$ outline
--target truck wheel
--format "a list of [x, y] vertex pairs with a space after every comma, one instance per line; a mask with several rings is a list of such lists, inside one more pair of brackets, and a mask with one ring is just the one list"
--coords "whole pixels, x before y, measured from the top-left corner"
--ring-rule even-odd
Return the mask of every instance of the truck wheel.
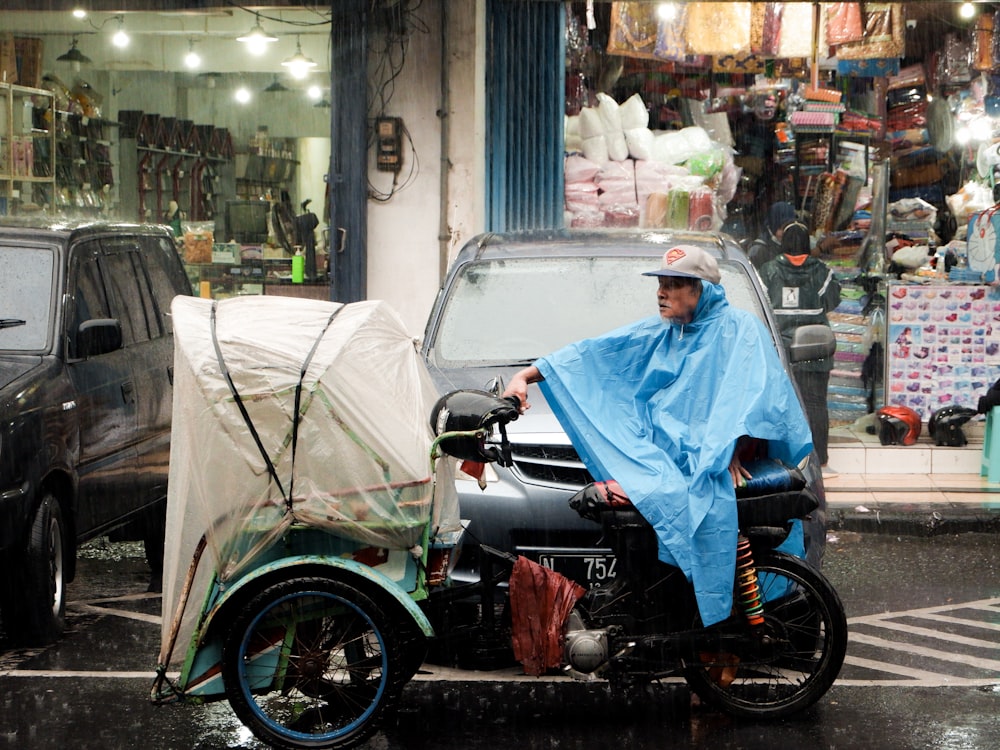
[[156, 507], [148, 516], [143, 525], [143, 538], [147, 564], [150, 568], [149, 592], [162, 592], [162, 585], [166, 520], [165, 518], [166, 508], [165, 503]]
[[16, 575], [16, 580], [4, 610], [8, 634], [15, 642], [25, 645], [43, 645], [51, 642], [60, 636], [65, 626], [66, 580], [66, 530], [59, 502], [51, 492], [45, 492], [30, 525], [23, 563]]

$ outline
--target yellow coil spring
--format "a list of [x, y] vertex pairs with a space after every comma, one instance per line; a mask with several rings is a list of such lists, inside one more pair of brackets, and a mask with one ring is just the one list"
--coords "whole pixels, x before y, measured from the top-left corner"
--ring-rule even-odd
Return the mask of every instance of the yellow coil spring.
[[762, 600], [752, 553], [749, 541], [745, 536], [739, 535], [737, 548], [736, 575], [739, 604], [750, 625], [756, 626], [764, 623]]

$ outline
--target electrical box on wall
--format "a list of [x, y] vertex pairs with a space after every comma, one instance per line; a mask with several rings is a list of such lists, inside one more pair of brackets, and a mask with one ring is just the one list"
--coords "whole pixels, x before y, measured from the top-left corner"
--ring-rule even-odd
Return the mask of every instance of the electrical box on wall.
[[397, 117], [381, 117], [376, 120], [375, 126], [376, 130], [376, 162], [378, 170], [399, 173], [402, 163], [402, 119]]

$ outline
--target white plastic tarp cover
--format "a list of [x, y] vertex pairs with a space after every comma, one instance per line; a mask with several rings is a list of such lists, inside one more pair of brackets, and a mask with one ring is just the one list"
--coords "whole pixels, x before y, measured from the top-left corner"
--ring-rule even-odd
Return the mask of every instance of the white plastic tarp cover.
[[[437, 482], [431, 476], [429, 415], [438, 394], [410, 336], [389, 304], [377, 301], [348, 304], [257, 295], [216, 301], [178, 296], [172, 304], [175, 348], [175, 372], [164, 572], [162, 645], [165, 651], [194, 552], [203, 534], [207, 544], [184, 611], [170, 662], [182, 661], [214, 572], [224, 581], [253, 565], [254, 559], [293, 523], [313, 526], [378, 547], [408, 549], [419, 543], [422, 530], [434, 509], [433, 527], [443, 531], [458, 529], [458, 505], [448, 461], [439, 461]], [[292, 443], [296, 393], [300, 381], [298, 438]], [[231, 391], [227, 371], [247, 413], [252, 430]], [[257, 443], [257, 437], [274, 469], [273, 476]]]

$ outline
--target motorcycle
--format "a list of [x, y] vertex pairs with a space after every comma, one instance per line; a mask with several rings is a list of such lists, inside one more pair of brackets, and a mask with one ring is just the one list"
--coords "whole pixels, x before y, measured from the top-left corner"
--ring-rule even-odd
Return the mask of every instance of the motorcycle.
[[[737, 499], [740, 532], [732, 616], [706, 627], [701, 623], [692, 587], [680, 570], [658, 561], [655, 532], [614, 482], [592, 483], [569, 499], [575, 511], [601, 525], [620, 566], [613, 585], [587, 590], [530, 561], [482, 545], [480, 582], [458, 585], [447, 575], [461, 548], [461, 529], [447, 531], [435, 506], [447, 497], [429, 489], [421, 471], [417, 480], [399, 476], [397, 463], [359, 423], [350, 424], [328, 392], [302, 384], [312, 361], [326, 359], [323, 347], [310, 346], [296, 388], [278, 386], [269, 366], [266, 396], [242, 395], [236, 356], [226, 361], [224, 331], [229, 301], [183, 300], [173, 306], [179, 354], [217, 362], [222, 373], [206, 389], [206, 404], [221, 405], [216, 385], [228, 382], [236, 427], [248, 427], [264, 461], [255, 462], [266, 486], [283, 490], [275, 502], [255, 496], [239, 513], [218, 514], [222, 496], [198, 470], [186, 471], [206, 449], [177, 442], [187, 427], [176, 406], [171, 492], [204, 492], [215, 517], [198, 539], [192, 507], [168, 508], [168, 540], [172, 540], [171, 518], [193, 543], [178, 548], [193, 551], [185, 574], [165, 579], [164, 603], [175, 605], [172, 620], [165, 619], [163, 645], [151, 696], [153, 702], [228, 700], [234, 712], [258, 739], [279, 748], [352, 748], [366, 740], [397, 704], [404, 688], [437, 642], [464, 639], [488, 653], [507, 643], [533, 673], [558, 668], [570, 679], [606, 681], [613, 692], [625, 695], [651, 682], [680, 674], [697, 694], [737, 718], [778, 719], [814, 704], [833, 684], [843, 663], [847, 640], [846, 617], [838, 595], [822, 574], [792, 555], [776, 551], [796, 520], [818, 506], [797, 470], [773, 464], [753, 467], [765, 486], [743, 489]], [[459, 390], [441, 397], [431, 408], [430, 474], [436, 489], [447, 490], [451, 461], [511, 462], [505, 426], [518, 417], [517, 403], [485, 391]], [[377, 467], [382, 479], [363, 485], [351, 477], [346, 490], [311, 487], [284, 490], [280, 470], [286, 458], [294, 462], [298, 434], [322, 440], [309, 418], [311, 403], [321, 403], [323, 415], [335, 414], [336, 438]], [[525, 575], [559, 592], [563, 607], [550, 611], [545, 643], [534, 640], [518, 625], [531, 601], [524, 593]], [[276, 397], [285, 393], [294, 415], [290, 434], [268, 435], [258, 413]], [[265, 321], [281, 303], [262, 299], [251, 304], [268, 310], [257, 321], [245, 302], [238, 315], [260, 341], [270, 336]], [[174, 393], [184, 393], [187, 378], [205, 378], [206, 366], [178, 367]], [[192, 343], [187, 332], [192, 315], [210, 323], [212, 332]], [[178, 673], [170, 672], [178, 643], [186, 643]], [[378, 318], [371, 302], [337, 307], [363, 309], [370, 320]], [[167, 569], [184, 570], [168, 544]], [[248, 430], [229, 429], [223, 418], [223, 432], [240, 441]], [[414, 351], [401, 331], [400, 357]], [[217, 563], [209, 569], [200, 562], [210, 549]], [[193, 403], [191, 412], [201, 418], [212, 411]], [[342, 372], [331, 377], [337, 388], [345, 388]], [[363, 342], [356, 356], [367, 356], [373, 347]], [[274, 339], [287, 338], [288, 328], [275, 328]], [[321, 327], [325, 337], [340, 310]], [[374, 370], [354, 367], [370, 382]], [[276, 459], [264, 449], [279, 446]], [[201, 599], [193, 615], [187, 604]], [[344, 464], [337, 475], [357, 468]], [[328, 449], [318, 457], [331, 463]]]

